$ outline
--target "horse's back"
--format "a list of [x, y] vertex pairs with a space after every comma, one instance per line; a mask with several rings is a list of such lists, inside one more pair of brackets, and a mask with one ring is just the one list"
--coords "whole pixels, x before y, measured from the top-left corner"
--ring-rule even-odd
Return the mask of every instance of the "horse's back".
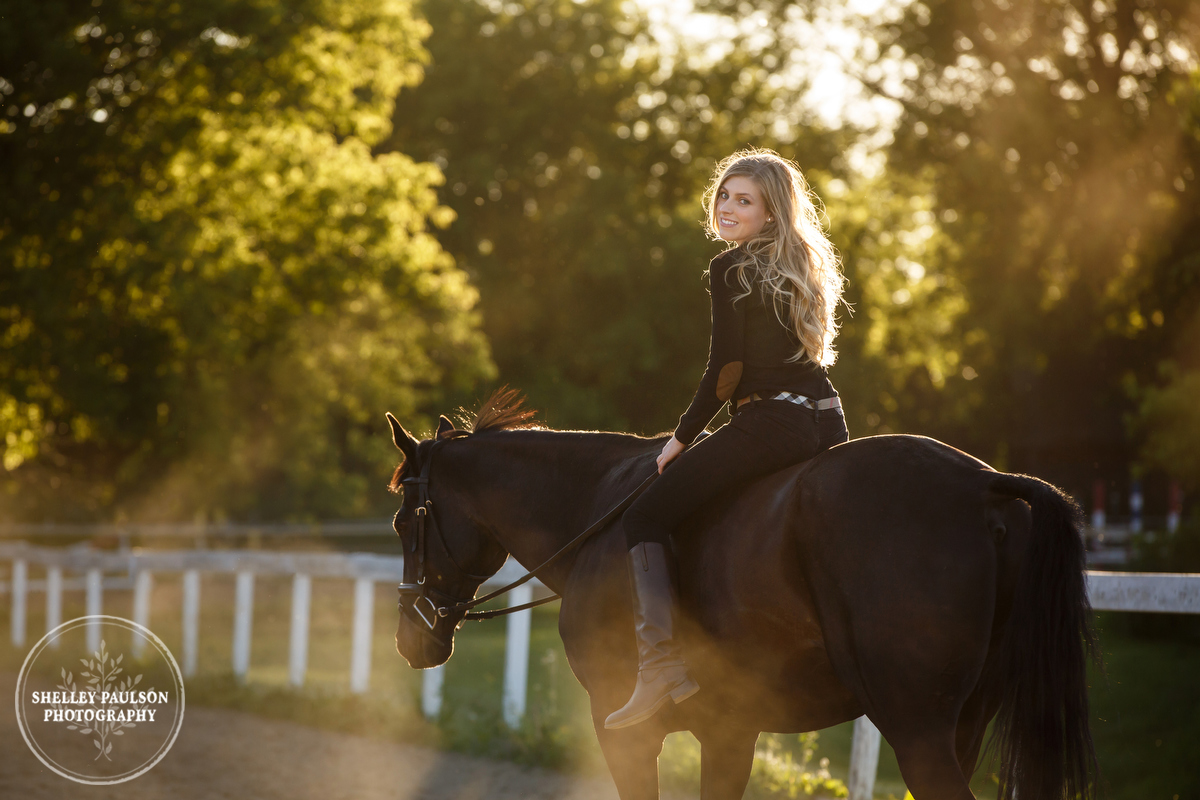
[[962, 567], [971, 552], [989, 550], [991, 541], [986, 535], [987, 486], [994, 471], [985, 463], [936, 440], [920, 436], [892, 435], [861, 438], [833, 447], [810, 460], [765, 477], [717, 501], [686, 522], [692, 529], [678, 537], [681, 562], [710, 586], [728, 586], [733, 563], [750, 564], [770, 574], [800, 566], [808, 579], [812, 569], [831, 570], [883, 561], [895, 566], [907, 561], [949, 558]]
[[[793, 532], [810, 558], [844, 554], [861, 564], [869, 554], [885, 553], [895, 565], [915, 559], [952, 558], [960, 565], [967, 552], [987, 543], [979, 534], [985, 532], [986, 490], [994, 471], [981, 461], [936, 440], [919, 436], [891, 435], [858, 439], [832, 448], [798, 468], [791, 484], [793, 495]], [[845, 553], [848, 548], [870, 548], [870, 551]]]

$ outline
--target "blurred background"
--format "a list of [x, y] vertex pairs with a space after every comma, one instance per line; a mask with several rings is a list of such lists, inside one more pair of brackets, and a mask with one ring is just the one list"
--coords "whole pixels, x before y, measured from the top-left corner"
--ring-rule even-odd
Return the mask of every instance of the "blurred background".
[[690, 398], [706, 357], [708, 306], [702, 270], [721, 246], [702, 235], [699, 195], [715, 161], [743, 145], [770, 146], [801, 165], [821, 198], [850, 281], [834, 381], [845, 400], [852, 436], [904, 431], [938, 437], [1007, 470], [1031, 472], [1063, 484], [1091, 509], [1099, 480], [1110, 517], [1127, 516], [1131, 480], [1143, 479], [1146, 515], [1166, 517], [1174, 481], [1182, 494], [1200, 489], [1200, 208], [1197, 12], [1189, 2], [750, 2], [690, 5], [682, 0], [534, 2], [324, 0], [309, 2], [97, 0], [32, 4], [10, 0], [0, 5], [0, 427], [5, 521], [294, 520], [383, 516], [393, 505], [382, 486], [397, 458], [386, 436], [385, 409], [420, 431], [459, 404], [471, 405], [503, 382], [523, 390], [550, 426], [654, 433], [670, 429]]
[[[383, 415], [389, 410], [417, 433], [506, 383], [523, 391], [551, 427], [655, 433], [671, 429], [690, 398], [705, 363], [709, 321], [703, 269], [723, 245], [704, 238], [699, 196], [716, 160], [745, 145], [772, 147], [801, 166], [823, 203], [850, 282], [833, 379], [842, 396], [852, 437], [897, 431], [935, 436], [1004, 470], [1035, 474], [1065, 487], [1085, 508], [1094, 558], [1151, 570], [1200, 572], [1200, 60], [1200, 8], [1187, 0], [697, 0], [58, 0], [0, 0], [0, 522], [32, 541], [51, 524], [265, 524], [386, 519], [398, 504], [384, 489], [397, 460]], [[1125, 617], [1113, 629], [1195, 642], [1195, 620]], [[1178, 670], [1197, 666], [1196, 648], [1178, 651]], [[1173, 729], [1190, 760], [1198, 737]]]

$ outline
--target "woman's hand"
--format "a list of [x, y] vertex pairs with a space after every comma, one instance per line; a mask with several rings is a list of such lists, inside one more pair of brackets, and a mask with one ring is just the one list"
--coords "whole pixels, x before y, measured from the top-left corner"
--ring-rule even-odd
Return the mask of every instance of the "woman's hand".
[[660, 475], [667, 465], [686, 449], [686, 446], [680, 443], [673, 435], [665, 445], [661, 453], [657, 458], [658, 471]]

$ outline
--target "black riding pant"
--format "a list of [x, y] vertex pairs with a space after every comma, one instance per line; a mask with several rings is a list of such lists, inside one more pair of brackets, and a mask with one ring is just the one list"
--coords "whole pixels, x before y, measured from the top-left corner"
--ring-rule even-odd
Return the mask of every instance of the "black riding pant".
[[664, 471], [626, 511], [622, 517], [628, 548], [643, 542], [659, 542], [669, 549], [671, 533], [685, 538], [688, 532], [676, 529], [680, 522], [706, 502], [724, 491], [743, 486], [756, 478], [811, 458], [829, 447], [849, 440], [842, 409], [814, 410], [783, 400], [751, 401], [735, 412], [730, 422], [697, 442], [668, 465]]

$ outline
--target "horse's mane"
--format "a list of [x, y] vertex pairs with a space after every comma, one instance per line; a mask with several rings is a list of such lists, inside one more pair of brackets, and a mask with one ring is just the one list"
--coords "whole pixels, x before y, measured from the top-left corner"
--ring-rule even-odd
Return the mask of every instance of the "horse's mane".
[[459, 409], [458, 420], [465, 430], [474, 434], [492, 431], [543, 428], [541, 424], [532, 420], [537, 414], [536, 410], [523, 408], [525, 399], [518, 390], [510, 388], [506, 385], [496, 390], [488, 399], [483, 402], [473, 417], [464, 409]]
[[[533, 420], [537, 413], [536, 410], [523, 407], [525, 399], [520, 392], [505, 385], [498, 389], [482, 403], [474, 414], [461, 407], [456, 415], [462, 431], [472, 435], [486, 432], [521, 429], [545, 429], [541, 424]], [[396, 467], [388, 489], [395, 494], [400, 491], [402, 479], [406, 476], [407, 458]]]

